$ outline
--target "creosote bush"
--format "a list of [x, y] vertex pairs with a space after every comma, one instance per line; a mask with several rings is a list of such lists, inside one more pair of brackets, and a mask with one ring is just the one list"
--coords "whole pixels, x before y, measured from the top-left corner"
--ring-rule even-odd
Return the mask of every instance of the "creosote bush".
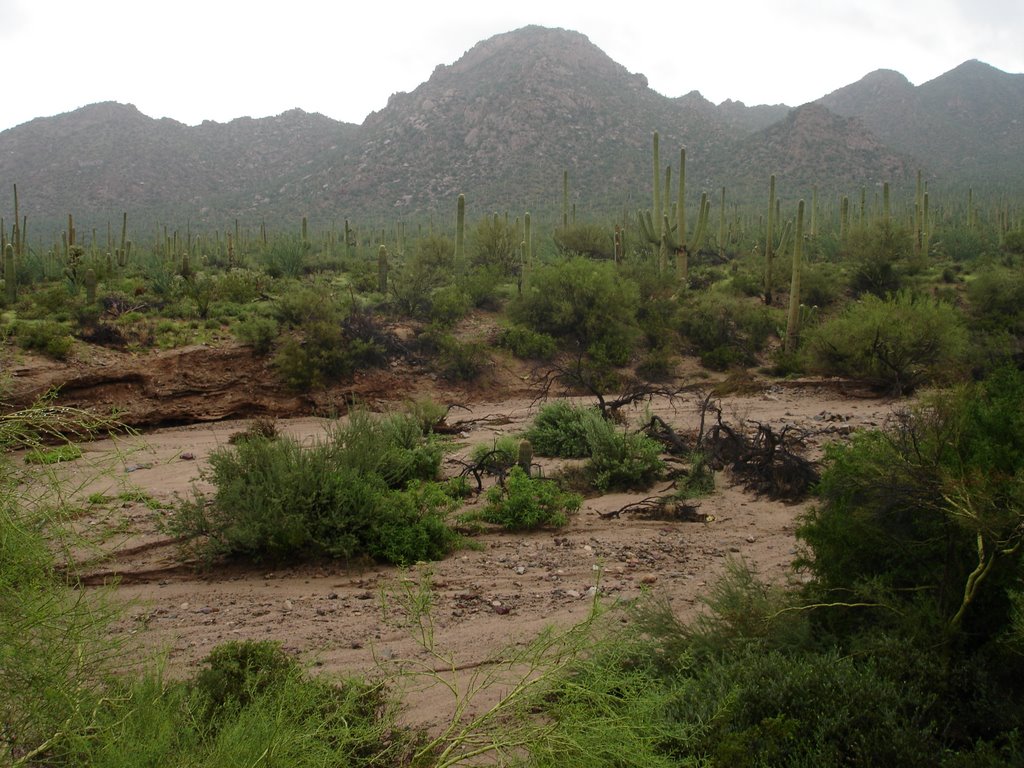
[[579, 495], [563, 491], [552, 481], [530, 477], [520, 466], [512, 466], [503, 484], [493, 486], [486, 493], [486, 505], [479, 514], [479, 518], [513, 531], [532, 530], [543, 527], [558, 528], [567, 524], [569, 515], [578, 511], [582, 500]]
[[523, 436], [531, 442], [536, 455], [565, 458], [584, 458], [590, 455], [590, 445], [588, 441], [588, 425], [603, 418], [596, 408], [583, 406], [575, 406], [565, 401], [560, 400], [542, 406]]
[[400, 564], [440, 558], [452, 550], [458, 539], [445, 520], [456, 504], [435, 482], [442, 452], [436, 441], [423, 435], [420, 425], [412, 417], [396, 416], [378, 420], [357, 412], [346, 426], [337, 428], [326, 441], [307, 448], [287, 436], [268, 439], [256, 436], [210, 454], [211, 480], [217, 488], [209, 504], [202, 494], [178, 508], [170, 528], [180, 535], [203, 537], [192, 544], [204, 558], [231, 556], [257, 560], [287, 560], [302, 556], [349, 558], [366, 556]]
[[884, 299], [869, 294], [848, 306], [839, 314], [808, 330], [803, 340], [811, 369], [821, 374], [847, 376], [881, 385], [896, 394], [908, 394], [923, 385], [953, 380], [962, 368], [967, 352], [967, 334], [958, 311], [950, 305], [931, 298], [902, 292]]

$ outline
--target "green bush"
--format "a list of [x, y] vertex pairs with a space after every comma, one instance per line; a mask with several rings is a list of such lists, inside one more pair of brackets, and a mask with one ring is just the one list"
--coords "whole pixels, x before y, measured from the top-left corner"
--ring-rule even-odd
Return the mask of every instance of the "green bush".
[[521, 237], [514, 227], [498, 216], [484, 216], [468, 234], [468, 251], [472, 265], [495, 270], [500, 277], [507, 277], [513, 274], [519, 266]]
[[243, 343], [252, 347], [255, 354], [260, 355], [267, 354], [271, 349], [279, 333], [279, 327], [277, 321], [269, 317], [255, 316], [247, 319], [238, 324], [235, 329], [235, 336]]
[[980, 271], [968, 285], [967, 292], [971, 313], [980, 327], [987, 331], [1008, 331], [1016, 335], [1024, 334], [1024, 278], [1018, 268], [991, 267]]
[[24, 461], [29, 464], [35, 464], [48, 465], [75, 460], [82, 456], [82, 450], [78, 445], [72, 444], [64, 444], [59, 446], [48, 448], [39, 447], [29, 450], [24, 457]]
[[665, 464], [660, 457], [661, 449], [658, 443], [646, 435], [618, 429], [614, 424], [603, 419], [587, 421], [586, 428], [590, 459], [586, 465], [585, 470], [594, 487], [601, 492], [612, 490], [642, 490], [647, 488], [662, 476]]
[[51, 764], [95, 768], [126, 768], [143, 765], [286, 765], [298, 768], [333, 765], [373, 768], [403, 764], [413, 744], [413, 736], [395, 725], [396, 708], [383, 686], [354, 679], [332, 683], [321, 677], [310, 677], [274, 643], [251, 641], [230, 643], [215, 648], [204, 662], [204, 669], [191, 681], [171, 681], [152, 673], [113, 684], [106, 702], [96, 708], [92, 729], [70, 734], [67, 760]]
[[852, 265], [850, 286], [856, 294], [871, 294], [881, 298], [899, 290], [902, 283], [901, 267], [905, 270], [909, 259], [913, 252], [913, 239], [910, 231], [893, 223], [880, 222], [872, 227], [855, 230], [850, 234], [847, 245], [847, 256]]
[[563, 263], [539, 268], [530, 278], [527, 288], [510, 304], [509, 313], [513, 321], [540, 333], [546, 333], [558, 339], [574, 342], [577, 348], [591, 355], [601, 355], [611, 366], [625, 365], [631, 357], [638, 335], [637, 312], [640, 301], [636, 284], [618, 274], [615, 265], [605, 262], [597, 263], [581, 258], [575, 258]]
[[774, 333], [780, 322], [777, 310], [773, 310], [758, 302], [717, 291], [694, 294], [680, 309], [678, 324], [680, 334], [690, 342], [694, 351], [700, 355], [702, 364], [715, 370], [725, 370], [731, 367], [752, 365], [757, 361], [756, 354], [763, 350], [768, 340]]
[[583, 458], [590, 455], [589, 430], [592, 423], [603, 420], [599, 412], [593, 407], [574, 406], [564, 401], [556, 401], [541, 407], [523, 436], [531, 442], [535, 454], [540, 456], [570, 458]]
[[554, 356], [556, 349], [556, 340], [548, 334], [536, 332], [522, 325], [512, 325], [502, 330], [497, 341], [499, 346], [507, 349], [516, 357], [522, 359], [549, 360]]
[[64, 323], [53, 320], [26, 320], [15, 322], [14, 327], [14, 334], [17, 345], [23, 349], [38, 351], [49, 357], [59, 360], [66, 359], [72, 348], [74, 340]]
[[531, 477], [517, 464], [511, 468], [504, 485], [493, 486], [486, 494], [486, 505], [478, 516], [484, 520], [514, 531], [531, 530], [546, 527], [561, 527], [568, 523], [568, 515], [577, 512], [582, 501], [579, 495], [562, 491], [554, 482]]
[[216, 489], [210, 503], [201, 495], [179, 507], [169, 526], [180, 535], [206, 537], [194, 544], [202, 557], [237, 556], [257, 560], [286, 560], [301, 556], [357, 557], [366, 555], [400, 564], [441, 558], [454, 547], [457, 538], [444, 521], [455, 503], [430, 482], [438, 475], [441, 452], [436, 442], [424, 437], [419, 423], [407, 416], [376, 419], [357, 413], [325, 442], [306, 448], [290, 438], [263, 439], [256, 436], [210, 455], [211, 479]]
[[884, 386], [897, 394], [908, 394], [923, 385], [953, 379], [961, 369], [967, 352], [967, 335], [958, 311], [952, 306], [934, 299], [902, 292], [884, 300], [870, 294], [848, 306], [838, 315], [806, 331], [803, 341], [811, 369], [821, 374], [847, 376]]
[[[975, 637], [996, 635], [1012, 621], [1009, 592], [1016, 589], [1024, 542], [1024, 411], [1024, 374], [1001, 368], [983, 383], [932, 398], [902, 420], [894, 431], [859, 433], [848, 446], [831, 446], [818, 491], [824, 503], [809, 514], [798, 532], [810, 549], [800, 563], [814, 574], [816, 582], [826, 589], [871, 590], [913, 601], [923, 596], [944, 621], [950, 621], [958, 611], [967, 610], [962, 619], [973, 622]], [[981, 565], [987, 569], [976, 596], [967, 601], [972, 571]]]
[[612, 228], [595, 224], [579, 223], [572, 223], [567, 227], [554, 230], [553, 238], [557, 252], [564, 257], [580, 256], [590, 258], [611, 259], [614, 255], [614, 234]]
[[1018, 255], [1024, 255], [1024, 228], [1008, 231], [1003, 235], [1002, 249], [1008, 253]]

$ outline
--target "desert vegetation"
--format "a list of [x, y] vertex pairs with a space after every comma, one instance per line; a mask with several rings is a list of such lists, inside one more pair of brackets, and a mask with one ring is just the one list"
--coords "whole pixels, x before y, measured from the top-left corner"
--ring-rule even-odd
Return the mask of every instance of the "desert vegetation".
[[[2, 355], [39, 355], [77, 365], [99, 347], [142, 356], [193, 345], [242, 345], [295, 398], [344, 387], [358, 375], [401, 365], [468, 396], [489, 386], [501, 365], [526, 371], [539, 406], [527, 429], [473, 448], [457, 468], [446, 462], [461, 432], [455, 411], [424, 400], [378, 414], [356, 402], [323, 440], [302, 443], [264, 424], [210, 454], [208, 484], [161, 514], [189, 562], [254, 568], [294, 562], [382, 563], [410, 570], [473, 546], [480, 531], [558, 531], [593, 495], [640, 492], [659, 510], [714, 491], [714, 472], [730, 468], [771, 498], [813, 499], [797, 529], [792, 584], [764, 583], [738, 558], [709, 590], [699, 619], [683, 621], [655, 594], [626, 607], [607, 604], [597, 590], [586, 619], [504, 652], [507, 669], [526, 670], [483, 715], [459, 709], [440, 734], [406, 728], [396, 717], [400, 703], [385, 681], [312, 675], [274, 642], [247, 640], [222, 644], [187, 679], [166, 675], [156, 661], [126, 667], [124, 649], [106, 635], [118, 605], [111, 592], [82, 589], [69, 553], [76, 530], [55, 467], [79, 460], [90, 438], [128, 427], [118, 414], [65, 409], [58, 392], [27, 407], [11, 404], [0, 417], [5, 480], [0, 488], [0, 762], [25, 766], [204, 765], [456, 766], [480, 759], [523, 765], [839, 766], [844, 765], [1010, 766], [1024, 760], [1024, 602], [1024, 438], [1021, 305], [1024, 216], [1020, 202], [930, 189], [858, 191], [824, 202], [811, 190], [782, 190], [766, 178], [764, 205], [733, 205], [727, 195], [685, 188], [685, 152], [663, 169], [654, 137], [651, 208], [593, 221], [563, 201], [561, 218], [542, 222], [527, 213], [472, 212], [470, 199], [452, 200], [451, 222], [296, 223], [292, 233], [235, 223], [222, 231], [133, 233], [127, 214], [103, 236], [80, 234], [71, 215], [60, 233], [35, 233], [14, 192], [13, 224], [3, 224]], [[822, 376], [866, 395], [897, 398], [899, 419], [836, 441], [816, 463], [786, 434], [741, 432], [712, 402], [755, 377], [773, 381]], [[650, 413], [640, 422], [625, 408], [699, 389], [705, 400], [700, 431], [683, 435]], [[408, 576], [387, 597], [432, 660], [430, 583]], [[676, 375], [685, 358], [701, 363], [696, 382]]]

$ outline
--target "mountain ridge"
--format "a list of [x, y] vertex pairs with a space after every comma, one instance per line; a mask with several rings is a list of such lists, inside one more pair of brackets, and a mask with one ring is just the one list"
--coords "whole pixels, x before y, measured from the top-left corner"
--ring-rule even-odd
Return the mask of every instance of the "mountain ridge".
[[812, 184], [824, 192], [853, 192], [849, 185], [904, 184], [919, 168], [946, 184], [986, 182], [1021, 187], [1024, 126], [1014, 121], [1024, 112], [1024, 75], [1009, 74], [974, 59], [918, 87], [893, 70], [879, 70], [801, 107], [708, 101], [696, 90], [671, 99], [650, 89], [644, 75], [629, 72], [577, 31], [530, 26], [480, 41], [453, 64], [441, 64], [413, 91], [396, 93], [357, 126], [296, 108], [275, 116], [186, 125], [170, 118], [150, 119], [133, 106], [105, 101], [52, 117], [40, 117], [0, 133], [0, 183], [18, 184], [23, 210], [38, 220], [61, 220], [68, 211], [102, 220], [118, 219], [123, 209], [141, 221], [177, 219], [214, 223], [240, 218], [277, 222], [308, 214], [337, 221], [344, 217], [417, 218], [451, 210], [456, 194], [466, 193], [474, 211], [558, 209], [563, 171], [569, 171], [572, 201], [587, 211], [606, 213], [649, 205], [651, 132], [660, 130], [665, 164], [687, 145], [689, 190], [730, 188], [730, 199], [758, 198], [773, 172], [786, 194], [805, 195]]

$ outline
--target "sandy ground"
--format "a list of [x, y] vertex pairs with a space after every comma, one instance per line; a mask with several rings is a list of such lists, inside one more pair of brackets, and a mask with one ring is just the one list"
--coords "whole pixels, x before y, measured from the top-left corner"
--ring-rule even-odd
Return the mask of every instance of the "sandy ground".
[[[646, 492], [589, 498], [565, 529], [524, 534], [489, 532], [443, 561], [405, 570], [369, 563], [328, 562], [287, 567], [222, 565], [203, 572], [181, 561], [178, 548], [159, 527], [168, 506], [206, 484], [203, 475], [208, 455], [249, 423], [237, 420], [170, 428], [86, 444], [84, 457], [63, 470], [82, 480], [76, 492], [80, 500], [96, 493], [119, 499], [92, 505], [75, 524], [98, 545], [75, 553], [84, 562], [87, 585], [118, 584], [113, 595], [127, 607], [114, 631], [137, 642], [137, 654], [165, 653], [170, 674], [187, 674], [215, 645], [232, 640], [274, 640], [324, 674], [378, 674], [404, 662], [431, 668], [457, 667], [456, 679], [467, 686], [500, 648], [523, 646], [547, 626], [566, 628], [587, 618], [596, 595], [606, 603], [630, 601], [649, 591], [667, 599], [682, 617], [691, 617], [730, 557], [744, 560], [762, 579], [781, 583], [794, 576], [789, 567], [796, 551], [795, 524], [806, 503], [788, 505], [753, 496], [734, 483], [728, 472], [718, 473], [715, 492], [698, 503], [706, 522], [644, 520], [630, 513], [608, 519], [600, 515], [663, 489], [664, 483]], [[808, 445], [811, 456], [820, 455], [821, 446], [858, 428], [881, 426], [894, 410], [890, 401], [846, 397], [831, 387], [768, 385], [754, 394], [722, 399], [723, 416], [733, 425], [760, 421], [778, 429], [790, 425], [816, 433]], [[526, 399], [476, 403], [451, 419], [483, 419], [456, 437], [452, 458], [466, 457], [472, 447], [523, 429], [539, 407]], [[416, 641], [414, 628], [396, 622], [381, 597], [425, 579], [431, 585], [434, 655]], [[407, 694], [409, 722], [435, 728], [452, 715], [453, 699], [442, 686], [433, 685]], [[636, 424], [649, 408], [680, 432], [695, 432], [699, 421], [698, 400], [658, 400], [626, 414]], [[278, 421], [282, 431], [305, 440], [317, 440], [332, 423], [327, 419], [299, 418]], [[460, 467], [449, 461], [445, 471], [456, 474]]]

